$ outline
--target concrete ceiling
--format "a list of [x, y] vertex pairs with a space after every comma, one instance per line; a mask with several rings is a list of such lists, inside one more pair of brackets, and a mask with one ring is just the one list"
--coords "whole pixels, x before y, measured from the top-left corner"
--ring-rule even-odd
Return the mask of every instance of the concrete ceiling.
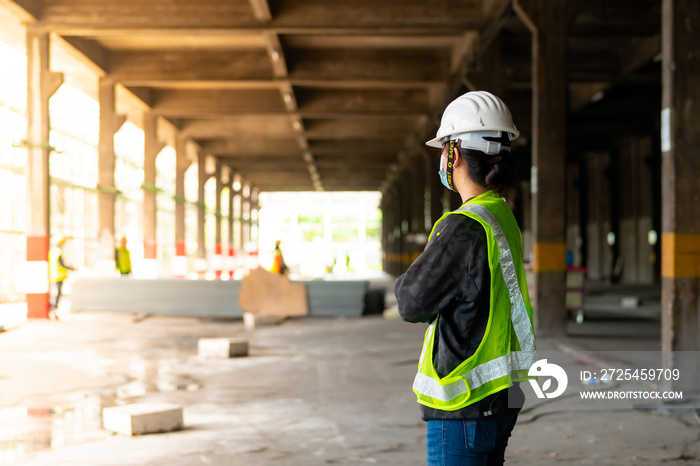
[[396, 162], [408, 136], [425, 123], [434, 108], [439, 105], [454, 63], [461, 62], [469, 44], [500, 2], [470, 0], [427, 2], [420, 0], [389, 1], [351, 0], [331, 4], [318, 0], [120, 0], [15, 0], [16, 4], [34, 18], [32, 27], [59, 35], [102, 69], [106, 77], [128, 88], [157, 114], [167, 119], [208, 154], [220, 159], [260, 190], [378, 190], [391, 165]]
[[[511, 10], [509, 0], [345, 0], [341, 2], [309, 0], [0, 0], [0, 4], [22, 15], [31, 28], [48, 31], [83, 55], [103, 76], [127, 88], [149, 110], [170, 122], [177, 131], [191, 139], [207, 154], [218, 158], [261, 191], [302, 190], [378, 190], [396, 165], [435, 130], [437, 117], [447, 101], [466, 88], [487, 88], [505, 95], [525, 135], [528, 131], [530, 107], [530, 45], [529, 32]], [[575, 113], [590, 103], [592, 98], [650, 62], [660, 48], [657, 0], [603, 1], [588, 1], [571, 28], [569, 74], [570, 106]]]

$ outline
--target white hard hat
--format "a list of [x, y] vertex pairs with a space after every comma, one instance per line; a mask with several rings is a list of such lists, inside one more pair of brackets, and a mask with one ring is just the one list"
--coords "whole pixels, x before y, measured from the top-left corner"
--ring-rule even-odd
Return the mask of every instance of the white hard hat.
[[[451, 139], [463, 139], [462, 146], [481, 150], [487, 153], [494, 153], [493, 144], [497, 144], [500, 151], [500, 144], [496, 143], [489, 144], [483, 137], [499, 137], [502, 132], [507, 132], [511, 141], [517, 138], [520, 134], [513, 122], [511, 114], [508, 108], [502, 100], [487, 91], [474, 91], [463, 94], [449, 104], [443, 113], [440, 127], [435, 138], [425, 143], [430, 147], [441, 148], [444, 143]], [[481, 147], [476, 147], [477, 141], [481, 141]], [[483, 133], [469, 135], [463, 133]], [[466, 143], [470, 138], [474, 143]]]

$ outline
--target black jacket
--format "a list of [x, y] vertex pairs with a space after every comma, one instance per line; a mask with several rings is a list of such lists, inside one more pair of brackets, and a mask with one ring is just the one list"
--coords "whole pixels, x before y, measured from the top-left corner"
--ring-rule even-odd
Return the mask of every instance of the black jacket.
[[[433, 364], [439, 376], [443, 378], [474, 353], [483, 339], [490, 314], [490, 276], [486, 232], [480, 223], [464, 215], [450, 215], [440, 223], [424, 251], [397, 281], [395, 287], [401, 317], [408, 322], [431, 322], [440, 314], [436, 328]], [[508, 409], [508, 391], [515, 402], [513, 390], [499, 392], [457, 411], [442, 411], [421, 405], [422, 418], [426, 420], [435, 419], [473, 419], [514, 413]], [[517, 387], [515, 397], [523, 395]]]

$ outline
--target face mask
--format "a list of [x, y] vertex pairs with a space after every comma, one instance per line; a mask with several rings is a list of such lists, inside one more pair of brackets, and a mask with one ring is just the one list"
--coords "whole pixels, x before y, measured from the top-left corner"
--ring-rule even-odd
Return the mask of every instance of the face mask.
[[450, 187], [447, 180], [447, 174], [443, 169], [443, 163], [444, 157], [440, 156], [440, 165], [438, 173], [442, 184], [447, 188], [450, 189]]

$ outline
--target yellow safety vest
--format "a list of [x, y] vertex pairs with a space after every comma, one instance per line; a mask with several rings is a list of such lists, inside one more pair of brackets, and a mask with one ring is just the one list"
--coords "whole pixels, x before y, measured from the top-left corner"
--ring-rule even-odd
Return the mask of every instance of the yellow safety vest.
[[486, 231], [491, 282], [490, 291], [490, 314], [483, 340], [473, 355], [463, 362], [449, 374], [440, 379], [433, 365], [434, 331], [439, 315], [427, 329], [413, 388], [419, 403], [432, 408], [447, 411], [455, 411], [513, 385], [513, 381], [527, 380], [527, 371], [536, 361], [532, 311], [529, 300], [522, 259], [522, 236], [509, 205], [493, 191], [489, 191], [468, 201], [457, 210], [443, 215], [436, 223], [430, 235], [431, 240], [437, 226], [449, 215], [464, 215], [478, 221]]
[[281, 250], [276, 250], [275, 256], [273, 261], [273, 265], [270, 271], [273, 273], [279, 274], [283, 274], [284, 272], [284, 268], [285, 268], [283, 256], [281, 252]]
[[127, 248], [123, 247], [119, 247], [117, 250], [117, 268], [121, 274], [129, 274], [131, 271], [130, 254]]
[[49, 273], [50, 283], [56, 283], [61, 282], [67, 278], [67, 268], [61, 266], [59, 262], [62, 252], [61, 248], [57, 247], [52, 247], [49, 252]]

